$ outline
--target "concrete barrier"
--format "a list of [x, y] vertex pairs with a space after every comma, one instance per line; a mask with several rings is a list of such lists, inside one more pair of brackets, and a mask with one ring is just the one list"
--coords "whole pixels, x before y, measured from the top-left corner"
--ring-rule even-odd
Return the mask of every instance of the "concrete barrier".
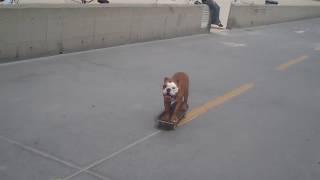
[[84, 5], [65, 4], [61, 5], [25, 5], [4, 7], [0, 7], [0, 62], [43, 56], [51, 55], [84, 50], [114, 46], [124, 44], [155, 40], [208, 32], [207, 28], [203, 26], [203, 6], [185, 5], [107, 5]]
[[239, 28], [255, 26], [271, 24], [284, 22], [303, 19], [310, 18], [320, 17], [320, 6], [284, 6], [278, 5], [280, 6], [274, 5], [248, 5], [232, 4], [231, 7], [227, 27], [230, 28]]

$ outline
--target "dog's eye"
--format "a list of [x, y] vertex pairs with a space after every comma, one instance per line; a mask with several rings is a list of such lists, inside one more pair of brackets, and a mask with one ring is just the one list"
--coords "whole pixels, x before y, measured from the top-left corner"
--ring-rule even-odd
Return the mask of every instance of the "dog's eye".
[[174, 87], [172, 87], [172, 89], [177, 89]]
[[163, 89], [167, 88], [166, 87], [166, 85], [163, 85]]

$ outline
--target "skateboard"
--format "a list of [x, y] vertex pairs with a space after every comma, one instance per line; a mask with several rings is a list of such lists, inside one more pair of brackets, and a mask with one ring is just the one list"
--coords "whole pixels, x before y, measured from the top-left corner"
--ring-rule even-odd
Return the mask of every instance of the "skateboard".
[[177, 116], [178, 120], [175, 122], [171, 121], [171, 118], [173, 114], [174, 109], [176, 104], [172, 104], [170, 108], [170, 117], [168, 121], [166, 121], [162, 120], [162, 115], [163, 117], [164, 112], [159, 115], [158, 118], [158, 128], [162, 129], [166, 129], [175, 130], [178, 126], [178, 125], [180, 122], [185, 116], [187, 112], [187, 110], [183, 111], [177, 112]]

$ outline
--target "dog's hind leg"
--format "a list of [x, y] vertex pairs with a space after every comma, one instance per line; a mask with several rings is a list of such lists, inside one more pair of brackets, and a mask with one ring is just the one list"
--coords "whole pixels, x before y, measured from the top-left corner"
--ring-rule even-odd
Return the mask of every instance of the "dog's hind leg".
[[184, 103], [182, 107], [183, 111], [187, 111], [189, 107], [188, 102], [188, 96], [189, 92], [188, 91], [188, 87], [187, 87], [185, 92], [185, 96], [183, 98], [183, 103]]

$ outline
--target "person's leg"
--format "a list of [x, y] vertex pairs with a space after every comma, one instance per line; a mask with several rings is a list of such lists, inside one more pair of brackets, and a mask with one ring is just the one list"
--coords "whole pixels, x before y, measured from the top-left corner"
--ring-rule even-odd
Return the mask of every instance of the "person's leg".
[[218, 4], [214, 3], [213, 8], [214, 15], [213, 13], [214, 19], [213, 24], [219, 24], [219, 20], [220, 6], [219, 8]]
[[214, 14], [213, 17], [214, 15], [214, 21], [212, 21], [214, 25], [215, 24], [218, 25], [220, 27], [224, 26], [222, 25], [219, 17], [220, 13], [220, 6], [216, 3], [215, 2], [213, 8], [215, 9], [213, 10]]
[[215, 15], [215, 11], [213, 7], [209, 7], [210, 14], [211, 20], [211, 24], [215, 24], [216, 19]]

